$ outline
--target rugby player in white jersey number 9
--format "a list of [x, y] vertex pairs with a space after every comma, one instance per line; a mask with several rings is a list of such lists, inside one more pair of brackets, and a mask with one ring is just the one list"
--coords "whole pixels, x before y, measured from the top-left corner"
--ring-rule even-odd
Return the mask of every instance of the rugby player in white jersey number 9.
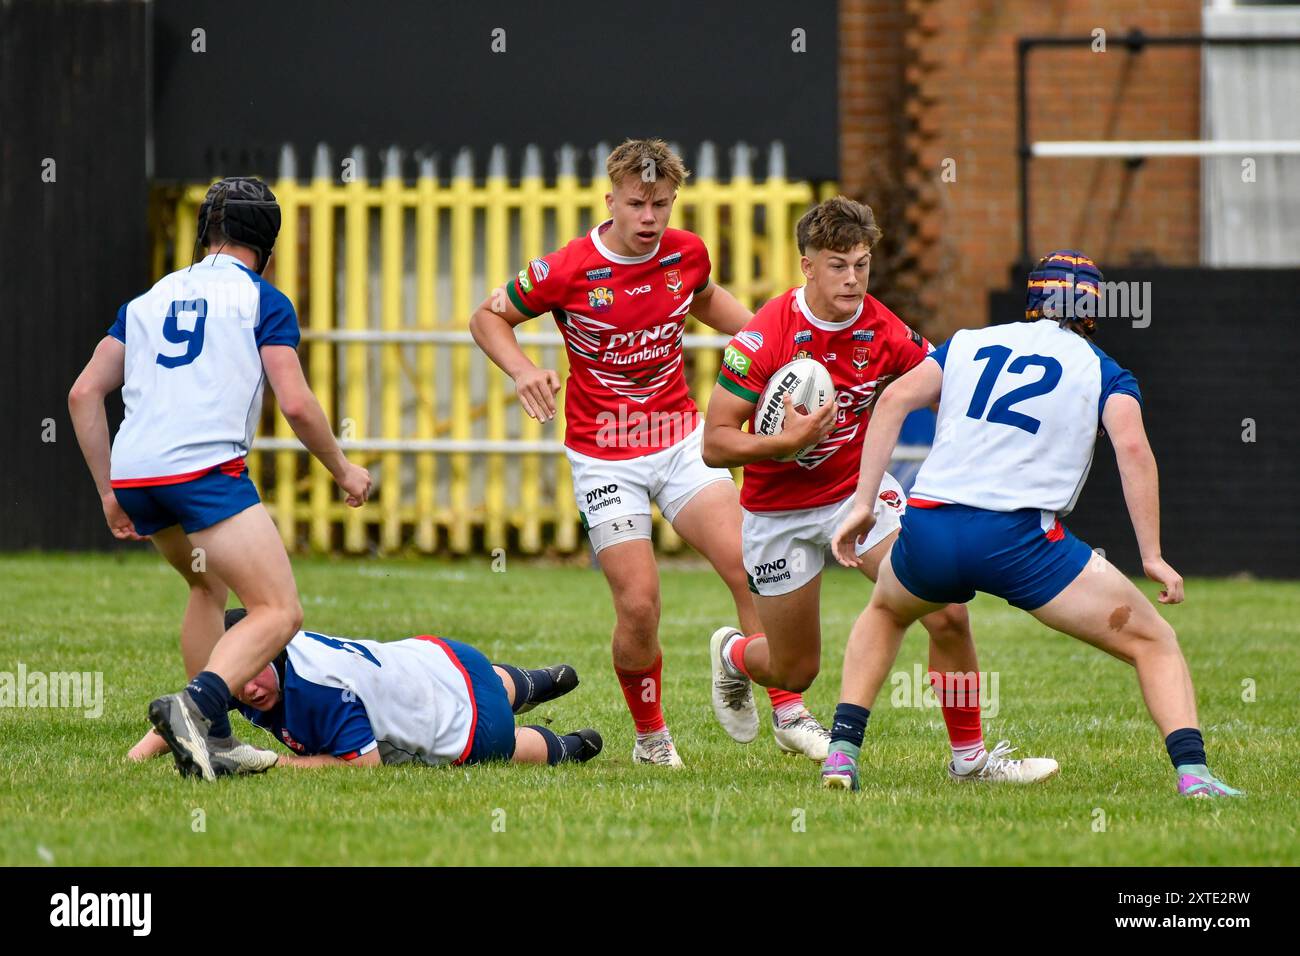
[[[149, 290], [124, 305], [68, 395], [70, 417], [113, 535], [121, 540], [148, 538], [185, 580], [190, 592], [181, 632], [182, 655], [191, 681], [184, 691], [155, 699], [148, 708], [149, 718], [169, 744], [180, 774], [210, 780], [222, 775], [259, 772], [274, 763], [275, 755], [238, 742], [231, 733], [226, 711], [233, 689], [241, 688], [283, 649], [301, 624], [302, 611], [290, 563], [277, 528], [259, 499], [245, 464], [261, 413], [264, 382], [269, 380], [286, 419], [308, 450], [330, 470], [351, 508], [365, 504], [371, 489], [370, 473], [346, 458], [305, 378], [296, 350], [300, 337], [296, 312], [288, 298], [263, 277], [281, 222], [275, 195], [258, 179], [232, 177], [213, 184], [200, 208], [197, 235], [207, 254], [200, 261], [164, 277]], [[126, 416], [110, 447], [103, 399], [121, 387]], [[247, 617], [226, 633], [221, 620], [230, 589], [248, 609]]]

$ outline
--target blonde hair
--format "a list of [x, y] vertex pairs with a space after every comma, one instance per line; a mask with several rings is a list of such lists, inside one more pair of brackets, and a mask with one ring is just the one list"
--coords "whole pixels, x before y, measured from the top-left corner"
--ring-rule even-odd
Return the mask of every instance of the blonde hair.
[[846, 253], [862, 243], [870, 249], [883, 235], [875, 220], [874, 214], [870, 207], [841, 195], [827, 199], [804, 214], [796, 226], [797, 245], [802, 256], [809, 249]]
[[651, 186], [660, 179], [665, 180], [676, 190], [682, 186], [689, 174], [681, 158], [662, 139], [627, 139], [610, 153], [606, 163], [606, 169], [612, 184], [616, 187], [629, 177], [634, 177], [646, 186]]

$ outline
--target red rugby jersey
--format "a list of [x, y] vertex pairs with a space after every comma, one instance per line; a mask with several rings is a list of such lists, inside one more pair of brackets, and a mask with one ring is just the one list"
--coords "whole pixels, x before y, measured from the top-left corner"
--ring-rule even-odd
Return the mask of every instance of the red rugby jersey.
[[703, 240], [688, 231], [668, 228], [654, 251], [639, 258], [615, 254], [604, 245], [600, 234], [610, 226], [609, 220], [555, 252], [529, 262], [507, 286], [510, 301], [529, 318], [551, 311], [567, 346], [571, 367], [565, 388], [566, 446], [581, 454], [608, 460], [637, 458], [670, 447], [692, 432], [699, 419], [683, 373], [683, 340], [685, 320], [694, 296], [708, 285], [711, 265]]
[[[834, 430], [800, 461], [763, 460], [744, 465], [741, 506], [754, 513], [806, 509], [841, 502], [855, 491], [870, 409], [880, 389], [924, 360], [930, 348], [927, 342], [869, 293], [853, 318], [837, 325], [819, 319], [808, 310], [802, 286], [768, 301], [725, 350], [718, 383], [734, 394], [756, 404], [772, 373], [799, 356], [814, 358], [828, 369], [836, 389], [837, 416]], [[750, 431], [755, 432], [754, 415], [750, 417]]]

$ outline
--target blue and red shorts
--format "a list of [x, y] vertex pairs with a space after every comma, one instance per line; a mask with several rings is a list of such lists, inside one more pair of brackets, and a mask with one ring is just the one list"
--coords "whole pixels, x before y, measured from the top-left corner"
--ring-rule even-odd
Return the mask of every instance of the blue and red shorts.
[[891, 566], [898, 580], [912, 595], [936, 603], [965, 603], [979, 591], [1002, 597], [1014, 606], [1027, 610], [1038, 609], [1060, 593], [1086, 566], [1094, 554], [1090, 547], [1064, 527], [1052, 513], [1033, 509], [999, 512], [954, 504], [939, 505], [911, 500], [901, 520], [901, 532], [890, 553]]
[[188, 534], [208, 528], [259, 503], [259, 497], [242, 457], [213, 467], [193, 476], [176, 476], [172, 478], [117, 481], [113, 483], [115, 497], [132, 521], [138, 534], [145, 536], [178, 524]]
[[490, 661], [481, 651], [465, 643], [445, 638], [433, 638], [426, 636], [421, 639], [431, 640], [443, 646], [457, 661], [467, 676], [475, 715], [469, 753], [456, 763], [470, 764], [493, 760], [509, 760], [515, 752], [515, 719], [505, 687]]

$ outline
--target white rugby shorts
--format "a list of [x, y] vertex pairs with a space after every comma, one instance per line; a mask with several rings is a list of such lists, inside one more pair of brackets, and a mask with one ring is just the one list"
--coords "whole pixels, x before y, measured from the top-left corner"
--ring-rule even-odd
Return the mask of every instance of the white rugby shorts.
[[[841, 502], [813, 508], [778, 512], [743, 512], [742, 533], [742, 550], [751, 591], [762, 596], [777, 596], [794, 591], [816, 578], [822, 572], [832, 535], [851, 508], [853, 499], [851, 495]], [[900, 527], [900, 518], [906, 507], [905, 496], [901, 487], [891, 474], [884, 473], [874, 512], [877, 520], [866, 539], [855, 546], [856, 554], [860, 557]]]
[[[652, 500], [671, 524], [682, 509], [703, 487], [716, 481], [733, 481], [729, 470], [707, 466], [701, 458], [702, 425], [670, 448], [640, 457], [620, 460], [597, 459], [565, 448], [571, 467], [575, 501], [586, 528], [592, 529], [604, 523], [639, 515], [650, 516]], [[596, 550], [622, 540], [648, 536], [648, 522], [627, 522], [626, 538], [601, 535]]]

